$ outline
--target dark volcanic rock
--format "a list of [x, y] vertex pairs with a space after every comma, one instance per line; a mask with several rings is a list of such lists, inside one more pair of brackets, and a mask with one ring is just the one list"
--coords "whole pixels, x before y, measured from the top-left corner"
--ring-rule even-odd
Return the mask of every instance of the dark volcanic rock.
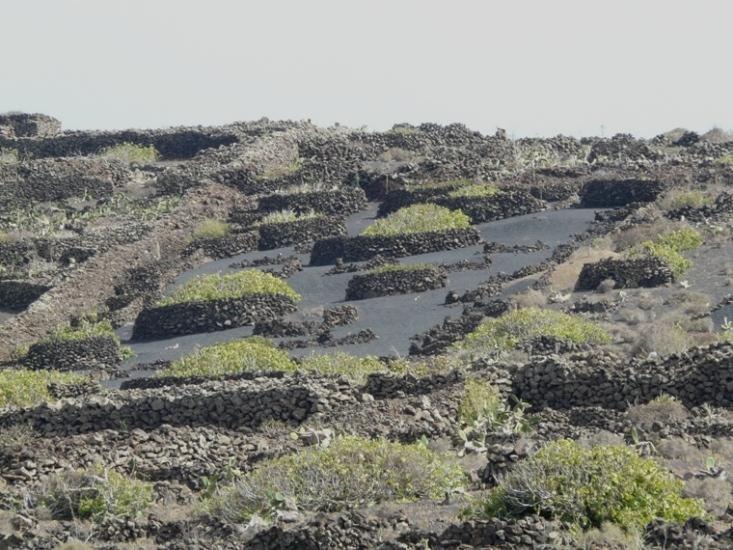
[[427, 266], [416, 269], [391, 269], [363, 274], [354, 276], [347, 285], [346, 300], [360, 300], [374, 297], [425, 291], [445, 287], [447, 282], [447, 275], [445, 271], [433, 266]]
[[586, 182], [581, 193], [581, 206], [588, 208], [607, 208], [623, 206], [635, 202], [653, 202], [664, 189], [664, 185], [660, 181], [636, 179], [597, 179]]
[[300, 213], [313, 211], [329, 215], [345, 216], [357, 212], [366, 206], [366, 196], [361, 188], [355, 187], [344, 187], [339, 189], [311, 191], [302, 193], [282, 194], [275, 194], [264, 197], [259, 201], [259, 210], [265, 212], [285, 210], [290, 210]]
[[268, 224], [259, 226], [260, 239], [259, 240], [259, 250], [269, 250], [300, 243], [303, 243], [346, 234], [346, 227], [342, 219], [336, 218], [315, 217], [286, 223]]
[[595, 290], [603, 280], [610, 279], [616, 281], [616, 288], [654, 287], [672, 282], [674, 278], [672, 271], [665, 261], [651, 256], [638, 258], [622, 259], [607, 259], [591, 264], [584, 264], [576, 284], [576, 290]]
[[0, 309], [17, 312], [25, 309], [47, 291], [51, 288], [44, 284], [37, 284], [29, 281], [17, 280], [0, 280]]
[[48, 369], [66, 371], [115, 367], [120, 364], [122, 359], [118, 342], [110, 336], [96, 336], [90, 338], [75, 340], [65, 340], [42, 342], [31, 345], [27, 354], [23, 361], [24, 366], [34, 369]]
[[481, 240], [478, 232], [471, 228], [421, 233], [406, 234], [391, 236], [374, 236], [340, 237], [322, 240], [315, 243], [311, 256], [311, 265], [321, 265], [333, 263], [339, 258], [345, 261], [366, 261], [378, 255], [390, 257], [401, 257], [466, 247], [476, 244]]
[[137, 340], [151, 339], [206, 332], [212, 332], [252, 324], [259, 320], [265, 320], [279, 317], [296, 310], [295, 303], [288, 297], [281, 295], [250, 295], [241, 298], [237, 298], [181, 303], [144, 309], [137, 318], [133, 331], [133, 338]]

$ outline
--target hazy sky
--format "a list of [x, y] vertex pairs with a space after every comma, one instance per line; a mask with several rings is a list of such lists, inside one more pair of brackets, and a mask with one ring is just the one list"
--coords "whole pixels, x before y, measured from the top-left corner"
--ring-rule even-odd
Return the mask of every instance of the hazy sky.
[[44, 112], [59, 117], [67, 128], [157, 127], [181, 124], [216, 124], [261, 118], [311, 119], [319, 125], [343, 124], [384, 130], [396, 122], [461, 122], [487, 133], [501, 126], [514, 135], [600, 134], [602, 124], [607, 135], [621, 130], [648, 137], [680, 125], [702, 132], [715, 125], [733, 130], [733, 3], [728, 0], [504, 0], [0, 0], [1, 46], [0, 109]]

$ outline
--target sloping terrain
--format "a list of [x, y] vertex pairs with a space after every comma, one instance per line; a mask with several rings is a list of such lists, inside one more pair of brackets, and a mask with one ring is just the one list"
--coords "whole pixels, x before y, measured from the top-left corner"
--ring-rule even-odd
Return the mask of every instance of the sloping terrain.
[[264, 120], [221, 127], [112, 132], [62, 132], [58, 121], [41, 115], [0, 116], [0, 406], [0, 548], [580, 548], [733, 548], [733, 488], [727, 478], [733, 442], [733, 142], [678, 132], [643, 141], [624, 134], [605, 138], [508, 139], [502, 131], [488, 137], [459, 125], [400, 125], [382, 133]]

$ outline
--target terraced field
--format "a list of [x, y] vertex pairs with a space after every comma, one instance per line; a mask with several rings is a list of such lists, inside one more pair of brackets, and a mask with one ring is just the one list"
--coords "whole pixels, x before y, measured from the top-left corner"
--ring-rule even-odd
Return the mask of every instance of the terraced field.
[[[624, 136], [509, 140], [502, 131], [488, 137], [458, 125], [398, 126], [385, 133], [319, 128], [305, 123], [260, 121], [219, 127], [117, 132], [61, 132], [59, 124], [38, 114], [2, 118], [0, 182], [0, 548], [217, 548], [509, 548], [514, 549], [733, 548], [733, 488], [727, 478], [733, 444], [733, 191], [733, 141], [670, 132], [647, 141]], [[14, 136], [13, 128], [28, 128], [31, 120], [39, 135]]]

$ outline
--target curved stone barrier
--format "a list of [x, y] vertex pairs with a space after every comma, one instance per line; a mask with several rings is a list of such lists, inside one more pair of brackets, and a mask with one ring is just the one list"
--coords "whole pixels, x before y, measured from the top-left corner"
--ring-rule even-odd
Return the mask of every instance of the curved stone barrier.
[[474, 224], [488, 222], [541, 211], [545, 208], [545, 203], [525, 191], [517, 190], [515, 191], [501, 191], [494, 195], [474, 197], [440, 197], [429, 201], [452, 210], [460, 209], [465, 214], [469, 216]]
[[231, 233], [222, 237], [199, 239], [192, 242], [186, 249], [185, 254], [189, 255], [194, 253], [197, 250], [202, 250], [206, 256], [216, 259], [221, 259], [256, 250], [258, 249], [259, 235], [255, 232], [245, 232], [241, 233]]
[[616, 281], [616, 288], [656, 287], [673, 282], [674, 276], [671, 269], [666, 262], [658, 258], [652, 256], [639, 258], [621, 259], [607, 259], [594, 263], [584, 264], [576, 284], [576, 290], [595, 290], [603, 280], [610, 279]]
[[259, 250], [270, 250], [292, 245], [346, 234], [347, 230], [343, 220], [338, 218], [315, 217], [291, 222], [272, 224], [266, 224], [259, 226]]
[[440, 251], [467, 247], [479, 243], [481, 235], [473, 228], [442, 231], [406, 234], [391, 236], [374, 236], [338, 237], [321, 240], [315, 243], [311, 256], [311, 265], [323, 265], [335, 263], [338, 258], [344, 261], [366, 261], [378, 255], [386, 257], [402, 257]]
[[253, 324], [257, 321], [280, 317], [296, 310], [295, 302], [289, 297], [278, 294], [252, 294], [245, 297], [180, 303], [144, 309], [136, 319], [133, 331], [133, 340], [146, 340], [208, 332], [213, 332]]
[[360, 300], [383, 296], [427, 291], [445, 287], [448, 279], [447, 274], [444, 270], [434, 266], [426, 266], [418, 269], [393, 269], [379, 272], [372, 272], [360, 275], [356, 275], [349, 281], [346, 291], [346, 300]]
[[434, 202], [436, 198], [443, 197], [452, 191], [460, 188], [460, 183], [453, 186], [449, 186], [433, 188], [425, 188], [397, 189], [387, 192], [379, 206], [377, 213], [378, 217], [383, 217], [404, 207], [416, 204], [428, 202]]
[[122, 362], [122, 358], [118, 342], [110, 336], [96, 336], [78, 340], [67, 340], [39, 342], [31, 345], [22, 362], [26, 366], [33, 369], [48, 369], [66, 371], [94, 369], [117, 366]]
[[0, 411], [0, 426], [29, 425], [43, 435], [67, 435], [93, 432], [108, 429], [153, 429], [164, 424], [175, 426], [195, 426], [208, 425], [232, 428], [245, 427], [256, 428], [264, 421], [273, 419], [298, 424], [315, 412], [333, 409], [345, 401], [356, 402], [356, 396], [334, 388], [333, 380], [322, 382], [290, 378], [258, 378], [253, 380], [236, 380], [212, 381], [192, 386], [166, 386], [161, 388], [112, 392], [106, 395], [64, 400], [53, 406], [43, 405], [31, 408]]
[[660, 182], [655, 180], [635, 179], [597, 179], [587, 182], [583, 187], [581, 193], [581, 206], [588, 208], [607, 208], [618, 207], [637, 202], [645, 203], [654, 201], [666, 187]]
[[50, 289], [50, 286], [21, 280], [0, 280], [0, 309], [3, 309], [15, 312], [21, 311], [25, 309], [47, 291]]
[[273, 194], [259, 199], [259, 211], [270, 212], [284, 210], [290, 210], [300, 213], [312, 211], [330, 215], [345, 216], [362, 210], [366, 205], [366, 195], [360, 187], [345, 187], [335, 190], [321, 190], [301, 193], [283, 194]]

